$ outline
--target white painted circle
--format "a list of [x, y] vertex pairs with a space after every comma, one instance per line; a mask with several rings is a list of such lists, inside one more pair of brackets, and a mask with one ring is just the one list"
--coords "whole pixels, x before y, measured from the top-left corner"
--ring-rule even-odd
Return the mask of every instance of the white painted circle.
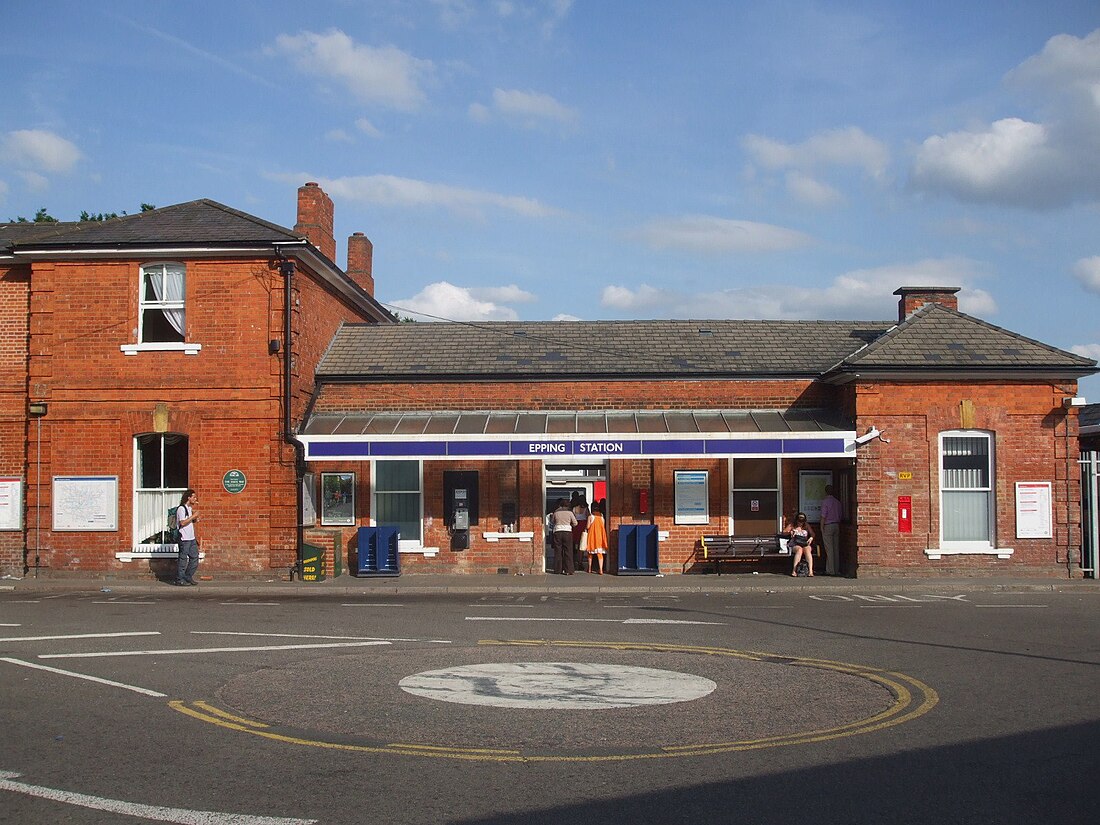
[[401, 680], [398, 685], [408, 693], [440, 701], [462, 704], [517, 708], [586, 709], [607, 709], [678, 703], [702, 698], [717, 689], [716, 683], [700, 676], [672, 671], [620, 665], [567, 662], [521, 662], [462, 666], [414, 674]]

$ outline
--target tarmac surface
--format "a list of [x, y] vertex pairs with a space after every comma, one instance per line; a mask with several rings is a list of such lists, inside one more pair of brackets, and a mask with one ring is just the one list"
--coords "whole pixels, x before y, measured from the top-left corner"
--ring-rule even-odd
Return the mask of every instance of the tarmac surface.
[[860, 593], [954, 592], [1100, 592], [1100, 579], [1002, 577], [998, 576], [953, 577], [851, 578], [820, 575], [798, 578], [783, 574], [763, 573], [644, 575], [598, 575], [580, 572], [572, 576], [547, 574], [525, 575], [414, 574], [368, 577], [345, 575], [314, 582], [281, 580], [277, 578], [227, 579], [204, 577], [200, 568], [199, 585], [193, 588], [173, 586], [170, 582], [147, 578], [77, 577], [29, 574], [21, 579], [0, 578], [0, 592], [40, 592], [109, 591], [121, 593], [213, 593], [238, 596], [282, 596], [293, 597], [406, 594], [535, 593], [569, 594], [664, 593], [670, 594], [743, 592]]

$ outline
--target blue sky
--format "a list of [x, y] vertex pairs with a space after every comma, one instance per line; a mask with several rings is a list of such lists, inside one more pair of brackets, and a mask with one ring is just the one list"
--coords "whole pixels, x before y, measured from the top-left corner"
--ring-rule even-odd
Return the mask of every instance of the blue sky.
[[[75, 220], [81, 211], [137, 211], [143, 201], [161, 206], [206, 197], [292, 227], [297, 185], [316, 180], [334, 197], [340, 263], [347, 235], [363, 230], [375, 244], [376, 297], [398, 312], [458, 319], [784, 318], [891, 319], [899, 285], [959, 285], [962, 311], [1062, 348], [1100, 359], [1100, 10], [1097, 2], [742, 2], [590, 0], [465, 0], [101, 2], [7, 0], [1, 7], [0, 221], [47, 208], [57, 219]], [[1100, 402], [1100, 377], [1082, 382], [1083, 395]]]

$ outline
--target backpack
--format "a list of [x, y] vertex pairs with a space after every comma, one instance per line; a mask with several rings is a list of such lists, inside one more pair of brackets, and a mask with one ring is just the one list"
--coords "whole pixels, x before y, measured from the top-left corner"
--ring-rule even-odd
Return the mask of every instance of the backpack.
[[800, 560], [796, 568], [796, 575], [800, 577], [809, 576], [809, 569], [808, 562], [804, 560]]
[[167, 528], [165, 532], [167, 543], [179, 545], [181, 537], [177, 516], [177, 508], [174, 507], [169, 509], [168, 513]]

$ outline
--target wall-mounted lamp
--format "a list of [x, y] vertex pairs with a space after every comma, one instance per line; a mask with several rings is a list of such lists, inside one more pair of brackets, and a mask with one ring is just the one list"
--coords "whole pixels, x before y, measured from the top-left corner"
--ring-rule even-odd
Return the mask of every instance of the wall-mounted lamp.
[[1062, 407], [1067, 408], [1084, 406], [1088, 403], [1084, 397], [1077, 396], [1073, 397], [1067, 397], [1063, 398]]
[[277, 339], [270, 339], [269, 342], [269, 354], [273, 355], [277, 354], [280, 350], [280, 341]]
[[48, 414], [48, 404], [45, 402], [29, 402], [27, 410], [30, 417], [42, 417]]

